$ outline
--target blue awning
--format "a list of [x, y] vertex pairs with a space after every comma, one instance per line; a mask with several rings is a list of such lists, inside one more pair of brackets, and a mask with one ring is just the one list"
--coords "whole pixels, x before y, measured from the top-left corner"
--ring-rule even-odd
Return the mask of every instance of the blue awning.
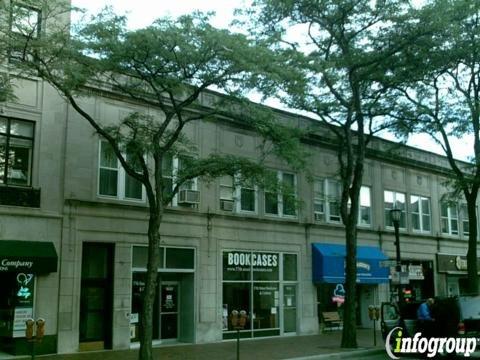
[[[345, 283], [345, 263], [346, 249], [345, 245], [334, 244], [312, 243], [312, 250], [313, 257], [312, 262], [312, 274], [314, 283]], [[389, 281], [389, 268], [380, 266], [380, 262], [389, 258], [383, 254], [379, 248], [368, 246], [357, 246], [357, 283], [364, 284], [371, 284], [384, 283]]]

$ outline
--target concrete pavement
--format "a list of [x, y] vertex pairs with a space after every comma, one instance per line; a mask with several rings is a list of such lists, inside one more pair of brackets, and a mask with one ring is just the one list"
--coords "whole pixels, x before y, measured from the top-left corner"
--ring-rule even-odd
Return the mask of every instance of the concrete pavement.
[[[340, 349], [341, 331], [330, 331], [318, 335], [282, 337], [262, 339], [242, 339], [240, 345], [240, 359], [287, 359], [304, 360], [349, 358], [354, 359], [371, 355], [384, 353], [384, 345], [379, 332], [377, 332], [377, 346], [373, 347], [373, 329], [357, 329], [358, 349]], [[164, 345], [154, 348], [154, 358], [164, 360], [236, 360], [236, 341], [224, 341], [219, 343], [201, 344], [180, 344]], [[129, 350], [113, 350], [54, 355], [37, 356], [36, 359], [47, 360], [137, 360], [138, 349]]]

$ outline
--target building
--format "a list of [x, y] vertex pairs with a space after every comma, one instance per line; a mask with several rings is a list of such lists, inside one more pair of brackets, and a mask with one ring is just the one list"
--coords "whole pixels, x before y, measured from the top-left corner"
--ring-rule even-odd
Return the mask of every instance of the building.
[[[38, 351], [63, 353], [97, 349], [117, 349], [133, 347], [137, 345], [139, 301], [146, 266], [147, 214], [144, 190], [127, 176], [105, 142], [96, 136], [88, 124], [49, 86], [38, 78], [18, 79], [17, 101], [2, 104], [0, 110], [0, 275], [5, 290], [0, 297], [0, 350], [16, 354], [25, 352], [24, 321], [30, 317], [46, 319], [46, 337]], [[308, 165], [315, 181], [309, 182], [305, 173], [296, 173], [276, 159], [269, 159], [267, 165], [280, 179], [294, 186], [301, 207], [291, 207], [291, 200], [281, 194], [271, 194], [255, 186], [236, 188], [231, 178], [224, 177], [210, 184], [195, 180], [179, 193], [166, 213], [162, 227], [162, 263], [158, 273], [159, 283], [154, 326], [155, 344], [172, 342], [203, 343], [232, 338], [235, 334], [229, 323], [231, 310], [246, 310], [250, 317], [242, 337], [259, 337], [317, 333], [321, 328], [321, 313], [341, 308], [344, 234], [338, 210], [339, 184], [335, 176], [338, 167], [335, 154], [326, 132], [319, 126], [319, 136], [304, 145], [313, 154]], [[381, 260], [396, 257], [389, 210], [395, 207], [403, 209], [400, 231], [403, 263], [410, 275], [409, 294], [415, 298], [462, 293], [469, 224], [462, 202], [456, 206], [442, 202], [442, 196], [448, 190], [442, 185], [449, 170], [445, 157], [401, 145], [391, 156], [393, 143], [377, 138], [369, 148], [362, 190], [358, 238], [359, 245], [358, 326], [369, 326], [367, 306], [390, 299], [389, 271], [381, 266]], [[191, 123], [185, 132], [196, 144], [200, 158], [214, 151], [257, 157], [258, 136], [233, 121]], [[81, 100], [81, 105], [102, 119], [119, 120], [132, 111], [150, 109], [126, 101], [112, 93]], [[312, 119], [276, 110], [280, 120], [300, 126], [314, 123]], [[182, 159], [172, 158], [168, 168], [173, 174]], [[214, 93], [205, 92], [201, 100], [207, 105]]]

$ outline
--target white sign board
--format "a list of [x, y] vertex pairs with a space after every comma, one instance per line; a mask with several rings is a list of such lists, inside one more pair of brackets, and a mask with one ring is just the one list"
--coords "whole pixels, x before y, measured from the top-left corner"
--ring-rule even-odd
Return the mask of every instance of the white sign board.
[[25, 337], [26, 321], [27, 320], [33, 317], [33, 308], [29, 307], [16, 307], [14, 312], [13, 331], [13, 337]]

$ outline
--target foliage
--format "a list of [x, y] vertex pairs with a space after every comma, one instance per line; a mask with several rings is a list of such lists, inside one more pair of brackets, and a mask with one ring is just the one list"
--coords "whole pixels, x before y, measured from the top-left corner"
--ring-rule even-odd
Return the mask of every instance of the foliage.
[[[5, 31], [4, 38], [18, 57], [14, 67], [28, 75], [39, 76], [56, 88], [67, 101], [111, 146], [127, 174], [143, 184], [146, 191], [149, 208], [149, 220], [148, 229], [149, 251], [140, 336], [140, 359], [151, 359], [152, 317], [159, 260], [160, 230], [164, 209], [171, 201], [182, 185], [194, 178], [200, 177], [209, 180], [224, 175], [237, 175], [238, 181], [258, 182], [282, 189], [280, 185], [271, 181], [262, 161], [271, 156], [280, 157], [297, 168], [301, 167], [305, 157], [299, 146], [299, 132], [277, 123], [271, 110], [248, 102], [244, 97], [246, 92], [261, 83], [270, 69], [279, 66], [273, 53], [260, 42], [251, 41], [245, 36], [214, 28], [209, 23], [209, 15], [195, 13], [177, 18], [160, 18], [148, 27], [130, 31], [126, 26], [126, 17], [114, 14], [109, 8], [68, 32], [69, 22], [57, 20], [71, 10], [56, 2], [44, 1], [42, 5], [42, 24], [47, 24], [46, 29], [36, 33], [27, 23], [24, 31]], [[259, 160], [238, 156], [215, 153], [205, 156], [196, 156], [197, 150], [185, 131], [193, 121], [230, 121], [263, 138]], [[99, 118], [84, 107], [80, 98], [104, 94], [136, 104], [142, 109], [126, 116], [118, 123]], [[175, 175], [175, 187], [169, 190], [164, 178], [164, 164], [171, 155], [185, 159], [183, 167]], [[12, 10], [13, 23], [22, 23], [23, 13], [17, 20]], [[222, 94], [212, 93], [207, 89], [220, 90]], [[31, 1], [32, 6], [39, 7], [39, 2]]]
[[[373, 135], [393, 125], [389, 116], [398, 104], [388, 80], [396, 69], [395, 57], [414, 42], [421, 40], [431, 31], [420, 25], [419, 15], [408, 1], [400, 0], [377, 1], [357, 0], [302, 0], [298, 1], [280, 0], [256, 0], [252, 9], [240, 12], [252, 19], [251, 34], [256, 38], [269, 43], [295, 72], [287, 74], [279, 73], [264, 84], [267, 95], [273, 87], [278, 90], [277, 95], [288, 107], [314, 114], [329, 130], [335, 141], [342, 190], [340, 208], [341, 217], [344, 224], [347, 251], [346, 268], [346, 286], [347, 290], [342, 347], [356, 347], [355, 320], [356, 244], [359, 199], [366, 149]], [[313, 127], [312, 132], [319, 130]]]
[[[478, 55], [480, 40], [480, 3], [470, 1], [439, 1], [425, 7], [424, 25], [438, 30], [423, 43], [417, 44], [407, 53], [403, 53], [396, 59], [402, 71], [390, 80], [397, 90], [397, 95], [400, 100], [395, 117], [397, 117], [396, 134], [405, 138], [414, 133], [428, 134], [432, 140], [438, 144], [445, 154], [452, 170], [452, 176], [447, 180], [452, 192], [449, 197], [464, 198], [467, 203], [469, 223], [469, 247], [467, 255], [470, 293], [478, 293], [477, 249], [477, 216], [476, 203], [480, 182], [480, 63]], [[470, 150], [470, 157], [468, 162], [457, 161], [454, 139], [465, 140], [469, 137], [473, 140], [473, 146]], [[397, 79], [405, 73], [409, 74], [408, 80], [396, 84]]]

